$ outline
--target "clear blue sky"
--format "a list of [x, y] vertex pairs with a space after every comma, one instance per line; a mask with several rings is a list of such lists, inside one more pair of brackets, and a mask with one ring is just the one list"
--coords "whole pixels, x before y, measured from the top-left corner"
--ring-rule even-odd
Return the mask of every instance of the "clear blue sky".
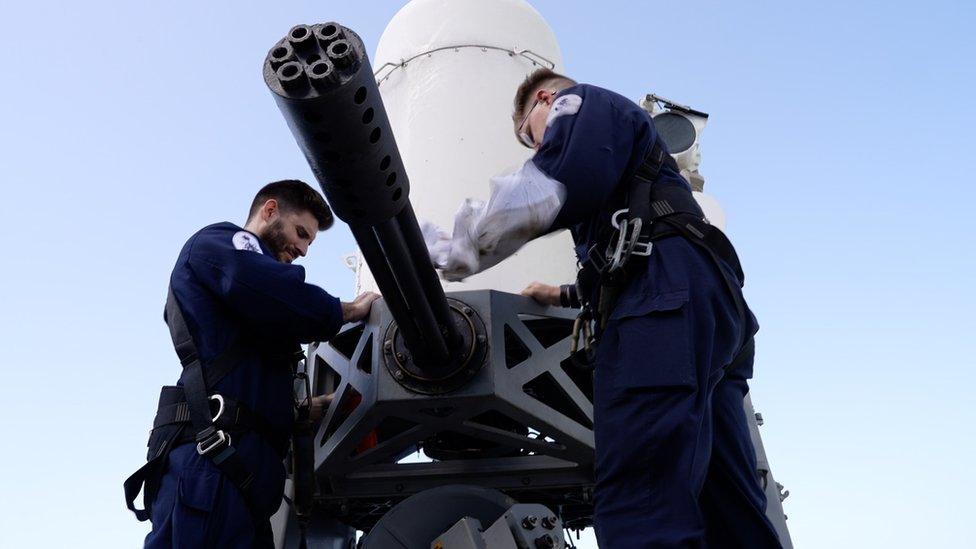
[[[747, 295], [762, 324], [753, 400], [767, 420], [763, 432], [775, 475], [793, 493], [785, 504], [797, 547], [957, 547], [976, 542], [972, 516], [976, 362], [973, 353], [974, 266], [973, 191], [974, 8], [972, 2], [619, 2], [565, 2], [533, 1], [558, 34], [568, 70], [577, 78], [637, 97], [651, 90], [712, 113], [702, 147], [706, 188], [723, 202], [747, 272]], [[168, 273], [183, 241], [199, 227], [221, 219], [241, 222], [254, 190], [267, 181], [288, 177], [313, 179], [260, 77], [260, 64], [269, 46], [294, 23], [335, 19], [358, 30], [371, 51], [401, 1], [339, 2], [5, 2], [0, 8], [0, 51], [4, 52], [0, 90], [0, 181], [7, 229], [0, 233], [4, 257], [0, 274], [0, 434], [0, 547], [135, 547], [147, 529], [123, 511], [121, 480], [142, 462], [158, 386], [174, 381], [179, 371], [161, 317]], [[305, 263], [312, 281], [349, 298], [353, 279], [338, 258], [355, 244], [342, 226], [318, 239]]]

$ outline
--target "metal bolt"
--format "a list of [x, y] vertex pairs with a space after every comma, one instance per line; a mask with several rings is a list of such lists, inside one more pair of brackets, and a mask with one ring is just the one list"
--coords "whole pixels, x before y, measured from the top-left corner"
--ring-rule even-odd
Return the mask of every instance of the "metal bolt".
[[550, 515], [542, 518], [542, 526], [547, 529], [553, 529], [557, 524], [557, 519], [554, 515]]
[[551, 549], [556, 547], [556, 542], [552, 535], [548, 534], [545, 534], [535, 539], [535, 546], [539, 549]]
[[464, 307], [462, 310], [462, 311], [465, 315], [469, 315], [472, 314], [473, 310], [469, 307]]
[[392, 340], [389, 339], [384, 341], [384, 351], [388, 353], [392, 352], [393, 344]]
[[403, 374], [402, 371], [398, 370], [394, 370], [393, 373], [394, 378], [399, 380], [403, 378]]
[[529, 516], [524, 517], [521, 524], [524, 529], [531, 530], [535, 528], [539, 520], [537, 516], [531, 515], [527, 515]]
[[764, 420], [762, 414], [757, 412], [756, 414], [755, 412], [755, 418], [758, 425], [761, 426], [764, 424]]
[[396, 360], [401, 362], [404, 360], [405, 356], [403, 353], [399, 352], [395, 354]]

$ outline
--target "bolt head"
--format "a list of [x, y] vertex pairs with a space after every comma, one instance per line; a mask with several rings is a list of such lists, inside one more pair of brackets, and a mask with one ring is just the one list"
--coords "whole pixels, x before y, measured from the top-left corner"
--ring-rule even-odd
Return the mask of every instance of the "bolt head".
[[550, 515], [542, 518], [542, 523], [543, 527], [547, 529], [553, 529], [557, 524], [557, 519], [554, 515]]
[[524, 529], [531, 530], [535, 528], [539, 521], [538, 517], [533, 515], [529, 515], [524, 517], [521, 524]]
[[398, 370], [394, 370], [393, 375], [395, 379], [399, 379], [398, 380], [403, 378], [403, 374], [402, 371]]

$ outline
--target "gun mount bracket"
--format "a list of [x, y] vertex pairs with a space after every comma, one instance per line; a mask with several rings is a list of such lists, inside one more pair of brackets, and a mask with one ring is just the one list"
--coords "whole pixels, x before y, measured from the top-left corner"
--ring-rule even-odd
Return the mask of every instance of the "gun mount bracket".
[[461, 387], [474, 377], [484, 364], [488, 353], [488, 339], [485, 324], [474, 310], [462, 302], [455, 299], [448, 299], [452, 318], [455, 322], [460, 340], [455, 346], [449, 362], [435, 365], [423, 363], [423, 368], [417, 363], [418, 359], [407, 347], [396, 321], [391, 322], [387, 329], [383, 344], [383, 362], [395, 380], [406, 389], [416, 393], [432, 395], [448, 393]]

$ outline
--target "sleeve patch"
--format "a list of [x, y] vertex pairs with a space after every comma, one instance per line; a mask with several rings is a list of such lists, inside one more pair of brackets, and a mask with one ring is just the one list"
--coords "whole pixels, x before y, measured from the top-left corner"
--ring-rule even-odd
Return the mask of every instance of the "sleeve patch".
[[551, 125], [554, 120], [562, 116], [578, 114], [583, 100], [581, 96], [574, 94], [568, 94], [557, 98], [550, 110], [546, 123], [547, 127]]
[[256, 238], [252, 233], [245, 231], [239, 231], [233, 235], [232, 239], [235, 249], [256, 252], [262, 254], [264, 254]]

